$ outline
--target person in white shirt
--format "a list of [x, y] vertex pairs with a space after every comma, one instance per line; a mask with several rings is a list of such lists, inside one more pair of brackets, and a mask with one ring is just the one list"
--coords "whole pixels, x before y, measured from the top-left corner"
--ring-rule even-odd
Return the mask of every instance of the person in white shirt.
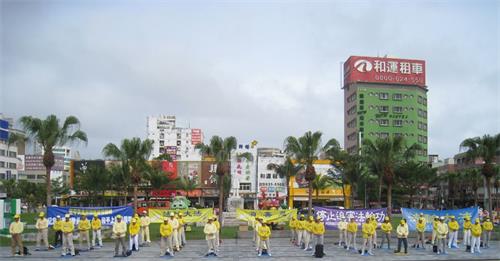
[[338, 242], [339, 248], [346, 244], [347, 240], [347, 225], [348, 223], [346, 219], [344, 218], [342, 218], [338, 223], [337, 228], [338, 226], [339, 232], [339, 244]]
[[206, 235], [206, 239], [208, 247], [208, 251], [207, 255], [216, 255], [216, 236], [217, 228], [213, 222], [214, 218], [215, 217], [210, 217], [212, 218], [209, 218], [207, 223], [204, 227], [204, 234]]
[[172, 238], [174, 247], [174, 251], [180, 251], [180, 248], [178, 240], [179, 224], [178, 220], [173, 212], [171, 213], [170, 214], [170, 219], [169, 223], [171, 224], [173, 230], [172, 234]]

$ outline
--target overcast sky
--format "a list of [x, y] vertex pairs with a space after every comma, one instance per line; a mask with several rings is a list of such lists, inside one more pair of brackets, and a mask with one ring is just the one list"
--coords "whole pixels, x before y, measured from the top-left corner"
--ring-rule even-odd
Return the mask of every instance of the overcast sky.
[[203, 129], [206, 139], [213, 135], [236, 136], [241, 143], [255, 139], [264, 147], [281, 147], [286, 136], [303, 134], [307, 130], [321, 130], [326, 138], [337, 138], [343, 145], [343, 93], [339, 85], [339, 64], [351, 55], [383, 56], [420, 59], [426, 60], [429, 107], [429, 153], [436, 153], [443, 157], [454, 156], [463, 138], [500, 132], [500, 106], [499, 83], [500, 68], [499, 39], [500, 12], [499, 1], [192, 1], [1, 1], [1, 29], [0, 112], [15, 118], [25, 115], [41, 117], [54, 113], [60, 117], [75, 115], [80, 119], [89, 139], [88, 145], [77, 147], [84, 158], [99, 158], [104, 144], [135, 136], [146, 137], [146, 116], [162, 114], [176, 115], [180, 124]]

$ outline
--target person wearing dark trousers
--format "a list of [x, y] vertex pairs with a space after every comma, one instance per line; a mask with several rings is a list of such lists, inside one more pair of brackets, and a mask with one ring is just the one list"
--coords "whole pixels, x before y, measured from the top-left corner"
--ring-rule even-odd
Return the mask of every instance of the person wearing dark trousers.
[[408, 245], [407, 238], [409, 233], [408, 226], [406, 223], [406, 219], [402, 219], [396, 230], [398, 239], [398, 247], [395, 253], [401, 253], [401, 244], [404, 244], [404, 254], [407, 254]]

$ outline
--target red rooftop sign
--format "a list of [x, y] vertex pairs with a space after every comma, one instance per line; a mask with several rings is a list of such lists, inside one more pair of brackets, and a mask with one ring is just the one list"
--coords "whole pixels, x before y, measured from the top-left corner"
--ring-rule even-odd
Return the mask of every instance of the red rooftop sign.
[[426, 88], [425, 77], [425, 60], [416, 60], [392, 58], [358, 56], [351, 56], [344, 64], [344, 85], [357, 82], [378, 83], [384, 83], [404, 85], [415, 85]]

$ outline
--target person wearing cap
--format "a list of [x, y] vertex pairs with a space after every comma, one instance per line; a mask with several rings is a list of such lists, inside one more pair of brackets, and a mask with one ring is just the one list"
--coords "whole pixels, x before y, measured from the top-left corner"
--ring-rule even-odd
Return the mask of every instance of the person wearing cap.
[[82, 215], [80, 221], [78, 222], [79, 238], [79, 248], [82, 249], [83, 249], [82, 244], [83, 241], [86, 241], [87, 245], [87, 250], [90, 250], [90, 244], [89, 231], [91, 228], [91, 224], [89, 220], [87, 219], [86, 215]]
[[57, 214], [56, 219], [54, 222], [53, 229], [55, 233], [54, 240], [54, 245], [55, 247], [60, 246], [62, 246], [62, 223], [61, 216]]
[[470, 220], [470, 217], [466, 216], [465, 218], [464, 216], [463, 231], [463, 243], [466, 248], [466, 251], [470, 251], [471, 243], [471, 230], [472, 224]]
[[258, 216], [257, 215], [255, 219], [256, 221], [254, 227], [254, 231], [255, 243], [256, 251], [260, 250], [259, 249], [260, 243], [260, 237], [258, 235], [259, 228], [262, 226], [262, 217]]
[[400, 224], [398, 226], [396, 230], [398, 241], [398, 247], [395, 253], [400, 253], [401, 251], [401, 244], [405, 245], [404, 246], [404, 254], [407, 254], [408, 248], [408, 244], [407, 240], [409, 232], [408, 226], [405, 219], [404, 218], [400, 220]]
[[141, 225], [137, 218], [132, 218], [131, 222], [128, 229], [129, 231], [129, 250], [135, 251], [139, 251], [139, 234], [141, 227]]
[[210, 217], [204, 227], [204, 232], [206, 239], [208, 247], [208, 251], [207, 255], [214, 254], [216, 255], [216, 242], [215, 244], [217, 228], [213, 222], [214, 218], [215, 217]]
[[181, 249], [185, 244], [186, 242], [185, 235], [185, 227], [186, 223], [182, 212], [179, 212], [178, 216], [179, 224], [178, 241], [180, 245]]
[[215, 215], [213, 218], [214, 219], [213, 222], [217, 229], [216, 234], [216, 251], [219, 251], [219, 247], [221, 242], [220, 241], [220, 234], [221, 226]]
[[74, 222], [70, 219], [70, 214], [65, 214], [65, 219], [62, 223], [63, 243], [62, 252], [61, 256], [65, 256], [70, 250], [71, 255], [75, 257], [75, 250], [73, 242], [73, 240]]
[[48, 221], [45, 217], [45, 212], [40, 212], [39, 217], [36, 222], [35, 227], [37, 229], [36, 242], [36, 247], [35, 251], [39, 251], [40, 249], [41, 242], [43, 241], [44, 245], [44, 250], [49, 250], [48, 235]]
[[481, 253], [480, 248], [480, 244], [482, 231], [482, 227], [479, 218], [475, 218], [475, 223], [471, 225], [471, 230], [472, 238], [471, 243], [472, 241], [471, 249], [471, 253], [473, 253], [476, 251], [477, 253]]
[[351, 246], [352, 246], [354, 250], [357, 250], [356, 243], [356, 237], [358, 229], [358, 225], [353, 217], [352, 218], [351, 216], [350, 221], [347, 226], [347, 236], [348, 234], [347, 241], [347, 245], [346, 249], [349, 250]]
[[341, 220], [339, 221], [337, 226], [339, 231], [339, 242], [338, 244], [339, 248], [342, 247], [343, 243], [345, 246], [347, 239], [347, 225], [348, 223], [345, 218], [341, 218]]
[[377, 231], [378, 223], [375, 215], [373, 213], [370, 217], [370, 223], [373, 227], [373, 233], [372, 237], [373, 247], [375, 248], [379, 247], [377, 245]]
[[[314, 246], [313, 248], [315, 252], [316, 246], [317, 245], [322, 245], [324, 244], [324, 240], [325, 226], [323, 221], [322, 218], [318, 217], [315, 218], [315, 223], [313, 223], [312, 229], [313, 241]], [[316, 253], [311, 254], [314, 256], [315, 254]]]
[[92, 232], [92, 246], [95, 247], [96, 245], [96, 241], [98, 242], [98, 246], [102, 247], [103, 246], [102, 241], [102, 235], [101, 233], [102, 223], [98, 216], [98, 214], [94, 214], [93, 217], [91, 224]]
[[493, 223], [491, 222], [489, 217], [486, 217], [484, 222], [483, 223], [482, 228], [484, 231], [484, 246], [485, 248], [489, 248], [489, 243], [493, 229]]
[[270, 249], [270, 238], [271, 234], [270, 223], [268, 222], [263, 222], [262, 226], [259, 228], [258, 235], [260, 239], [260, 243], [258, 247], [258, 256], [261, 256], [262, 254], [262, 250], [265, 249], [266, 249], [268, 255], [271, 256]]
[[384, 219], [384, 221], [381, 225], [381, 228], [383, 232], [382, 237], [381, 246], [380, 244], [379, 248], [383, 248], [383, 243], [384, 245], [385, 240], [387, 240], [387, 249], [391, 249], [390, 247], [391, 233], [393, 228], [389, 218], [387, 215]]
[[142, 215], [140, 218], [140, 226], [141, 230], [140, 231], [141, 236], [141, 241], [142, 243], [146, 242], [147, 244], [151, 243], [150, 239], [150, 235], [149, 228], [151, 222], [146, 210], [145, 209], [142, 213]]
[[174, 256], [174, 252], [172, 246], [172, 234], [173, 230], [172, 227], [168, 221], [170, 220], [167, 217], [163, 218], [163, 222], [160, 226], [160, 236], [161, 234], [160, 246], [161, 256], [169, 254], [169, 255]]
[[373, 241], [374, 228], [373, 224], [371, 222], [370, 218], [366, 218], [365, 223], [363, 223], [362, 228], [363, 243], [362, 246], [361, 255], [365, 255], [365, 249], [367, 249], [368, 255], [374, 255], [372, 251], [373, 249], [373, 244], [372, 239]]
[[431, 242], [432, 245], [436, 245], [436, 241], [438, 233], [437, 234], [437, 230], [439, 223], [439, 218], [436, 216], [434, 216], [432, 231], [432, 235]]
[[314, 219], [312, 216], [309, 216], [307, 222], [305, 223], [304, 230], [304, 242], [305, 244], [304, 251], [311, 251], [312, 249], [311, 243], [312, 233], [312, 229], [314, 222], [313, 223]]
[[169, 223], [171, 224], [173, 230], [172, 239], [174, 247], [174, 251], [180, 251], [180, 248], [178, 240], [178, 236], [179, 222], [176, 216], [172, 211], [170, 214], [170, 219]]
[[295, 244], [296, 240], [296, 224], [297, 220], [296, 220], [295, 216], [292, 216], [289, 222], [289, 226], [291, 233], [291, 237], [290, 242], [292, 242], [292, 244]]
[[122, 250], [122, 256], [126, 256], [127, 249], [126, 247], [125, 240], [127, 229], [127, 224], [123, 221], [122, 220], [122, 216], [117, 214], [115, 222], [113, 224], [112, 233], [113, 231], [113, 236], [115, 240], [115, 257], [119, 256], [118, 251], [121, 244]]
[[446, 254], [446, 239], [449, 231], [448, 226], [444, 221], [445, 221], [445, 218], [443, 216], [439, 218], [439, 222], [437, 228], [437, 240], [438, 250], [438, 254]]
[[459, 223], [455, 220], [455, 216], [450, 216], [450, 219], [452, 219], [448, 222], [449, 232], [448, 248], [458, 248], [457, 241], [458, 237]]
[[425, 230], [426, 226], [424, 218], [421, 216], [418, 220], [416, 224], [416, 231], [417, 233], [416, 242], [414, 245], [414, 247], [418, 248], [423, 247], [421, 248], [425, 249]]
[[303, 214], [301, 214], [296, 224], [297, 238], [297, 246], [300, 247], [301, 247], [304, 237], [304, 229], [306, 224], [305, 217]]
[[24, 230], [24, 225], [20, 220], [20, 216], [21, 215], [17, 214], [14, 217], [14, 221], [10, 224], [9, 228], [9, 232], [11, 236], [11, 252], [12, 256], [16, 256], [16, 248], [19, 248], [19, 252], [22, 257], [24, 255], [22, 239], [22, 234]]

